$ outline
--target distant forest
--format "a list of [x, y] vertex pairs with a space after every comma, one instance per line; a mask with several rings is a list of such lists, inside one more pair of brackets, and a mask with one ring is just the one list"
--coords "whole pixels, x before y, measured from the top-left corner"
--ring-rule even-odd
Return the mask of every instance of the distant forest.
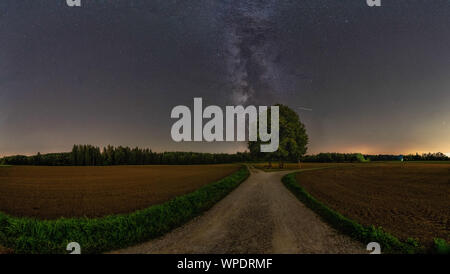
[[[0, 164], [5, 165], [33, 165], [56, 166], [90, 166], [113, 165], [177, 165], [200, 164], [212, 164], [267, 161], [268, 159], [262, 158], [260, 159], [248, 152], [239, 152], [234, 154], [220, 153], [173, 152], [154, 152], [150, 149], [133, 148], [120, 146], [116, 147], [108, 145], [102, 149], [98, 147], [90, 145], [74, 145], [71, 152], [41, 154], [41, 153], [31, 156], [17, 155], [4, 157], [0, 159]], [[398, 161], [402, 159], [405, 161], [446, 161], [450, 160], [447, 156], [442, 153], [437, 153], [402, 155], [363, 155], [359, 153], [319, 153], [321, 154], [303, 156], [299, 161], [306, 162], [356, 162], [379, 161]]]
[[217, 153], [176, 152], [154, 152], [150, 149], [133, 148], [120, 146], [116, 147], [108, 145], [101, 150], [99, 147], [88, 145], [74, 145], [71, 152], [43, 154], [38, 153], [37, 155], [29, 156], [18, 155], [5, 157], [0, 160], [0, 163], [4, 165], [36, 165], [59, 166], [65, 166], [72, 165], [76, 166], [117, 165], [174, 165], [197, 164], [213, 164], [241, 162], [249, 161], [250, 153], [241, 153], [239, 152], [235, 154]]
[[437, 153], [416, 154], [400, 155], [367, 155], [369, 154], [363, 155], [359, 153], [321, 153], [314, 155], [307, 155], [302, 157], [302, 162], [357, 162], [380, 161], [401, 161], [399, 160], [408, 161], [446, 161], [450, 160], [450, 158], [444, 154], [440, 152]]

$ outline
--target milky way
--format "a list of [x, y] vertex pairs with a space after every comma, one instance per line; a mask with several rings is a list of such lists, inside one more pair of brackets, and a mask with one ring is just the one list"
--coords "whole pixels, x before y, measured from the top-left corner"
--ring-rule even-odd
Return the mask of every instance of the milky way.
[[369, 8], [363, 0], [223, 0], [83, 1], [83, 8], [69, 8], [63, 0], [0, 0], [0, 155], [27, 154], [67, 151], [76, 143], [149, 147], [156, 151], [189, 151], [232, 152], [245, 149], [245, 144], [230, 143], [174, 143], [170, 137], [170, 111], [174, 106], [192, 104], [193, 97], [202, 97], [207, 105], [260, 105], [285, 104], [298, 112], [310, 138], [308, 153], [326, 152], [407, 153], [435, 151], [450, 152], [450, 109], [449, 77], [450, 67], [450, 2], [446, 0], [406, 0], [384, 1], [381, 8]]
[[232, 100], [239, 104], [262, 101], [267, 97], [276, 92], [274, 83], [278, 73], [277, 67], [277, 63], [279, 56], [275, 43], [276, 39], [276, 33], [274, 30], [273, 18], [276, 1], [262, 1], [258, 2], [244, 1], [240, 1], [231, 7], [226, 14], [227, 18], [226, 37], [227, 69], [229, 79], [232, 85]]

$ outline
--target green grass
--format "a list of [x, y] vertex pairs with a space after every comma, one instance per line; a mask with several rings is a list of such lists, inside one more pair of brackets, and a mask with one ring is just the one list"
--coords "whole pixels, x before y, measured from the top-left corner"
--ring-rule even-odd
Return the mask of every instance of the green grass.
[[434, 240], [434, 248], [433, 252], [439, 254], [450, 254], [450, 244], [445, 241], [444, 239], [437, 238], [435, 239]]
[[19, 218], [0, 213], [0, 245], [13, 249], [15, 253], [66, 253], [66, 247], [69, 242], [77, 242], [81, 245], [81, 253], [97, 253], [125, 247], [160, 236], [181, 225], [210, 208], [234, 189], [249, 176], [249, 171], [245, 166], [238, 171], [216, 182], [206, 185], [191, 193], [177, 197], [167, 202], [128, 214], [113, 215], [95, 219], [83, 218], [63, 218], [56, 220], [40, 220], [29, 218]]
[[436, 238], [433, 249], [427, 249], [419, 244], [415, 239], [409, 239], [406, 241], [401, 241], [394, 236], [384, 231], [381, 227], [377, 228], [373, 226], [364, 226], [350, 219], [331, 209], [313, 197], [300, 186], [296, 180], [295, 175], [298, 172], [294, 172], [283, 177], [282, 182], [296, 197], [308, 207], [314, 211], [322, 218], [333, 227], [338, 230], [365, 244], [372, 242], [377, 242], [381, 245], [383, 253], [399, 253], [403, 254], [426, 253], [442, 253], [449, 254], [450, 246], [445, 240]]

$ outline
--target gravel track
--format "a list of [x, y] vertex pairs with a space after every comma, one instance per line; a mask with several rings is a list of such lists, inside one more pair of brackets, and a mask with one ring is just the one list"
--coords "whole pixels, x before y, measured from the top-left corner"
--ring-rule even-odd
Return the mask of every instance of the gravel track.
[[180, 227], [159, 238], [131, 247], [111, 252], [116, 253], [190, 253], [234, 254], [249, 253], [256, 254], [289, 253], [368, 253], [363, 245], [341, 234], [322, 221], [316, 214], [305, 206], [281, 184], [281, 177], [294, 171], [266, 172], [251, 168], [251, 176], [231, 193], [215, 205], [208, 211]]

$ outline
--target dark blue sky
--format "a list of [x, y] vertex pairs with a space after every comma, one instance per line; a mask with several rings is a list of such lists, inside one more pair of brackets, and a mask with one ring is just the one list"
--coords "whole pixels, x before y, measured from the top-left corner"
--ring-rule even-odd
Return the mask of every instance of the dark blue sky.
[[204, 103], [222, 106], [239, 103], [268, 105], [278, 103], [287, 104], [298, 112], [310, 136], [309, 153], [330, 151], [374, 153], [400, 153], [438, 151], [450, 153], [450, 1], [382, 0], [383, 6], [379, 8], [368, 8], [363, 0], [248, 1], [174, 0], [144, 1], [83, 1], [83, 8], [68, 8], [63, 0], [1, 0], [0, 5], [0, 155], [43, 152], [68, 151], [74, 143], [125, 145], [147, 147], [157, 150], [232, 151], [243, 150], [246, 145], [238, 143], [173, 143], [170, 137], [170, 110], [180, 104], [192, 106], [194, 97], [204, 97]]

